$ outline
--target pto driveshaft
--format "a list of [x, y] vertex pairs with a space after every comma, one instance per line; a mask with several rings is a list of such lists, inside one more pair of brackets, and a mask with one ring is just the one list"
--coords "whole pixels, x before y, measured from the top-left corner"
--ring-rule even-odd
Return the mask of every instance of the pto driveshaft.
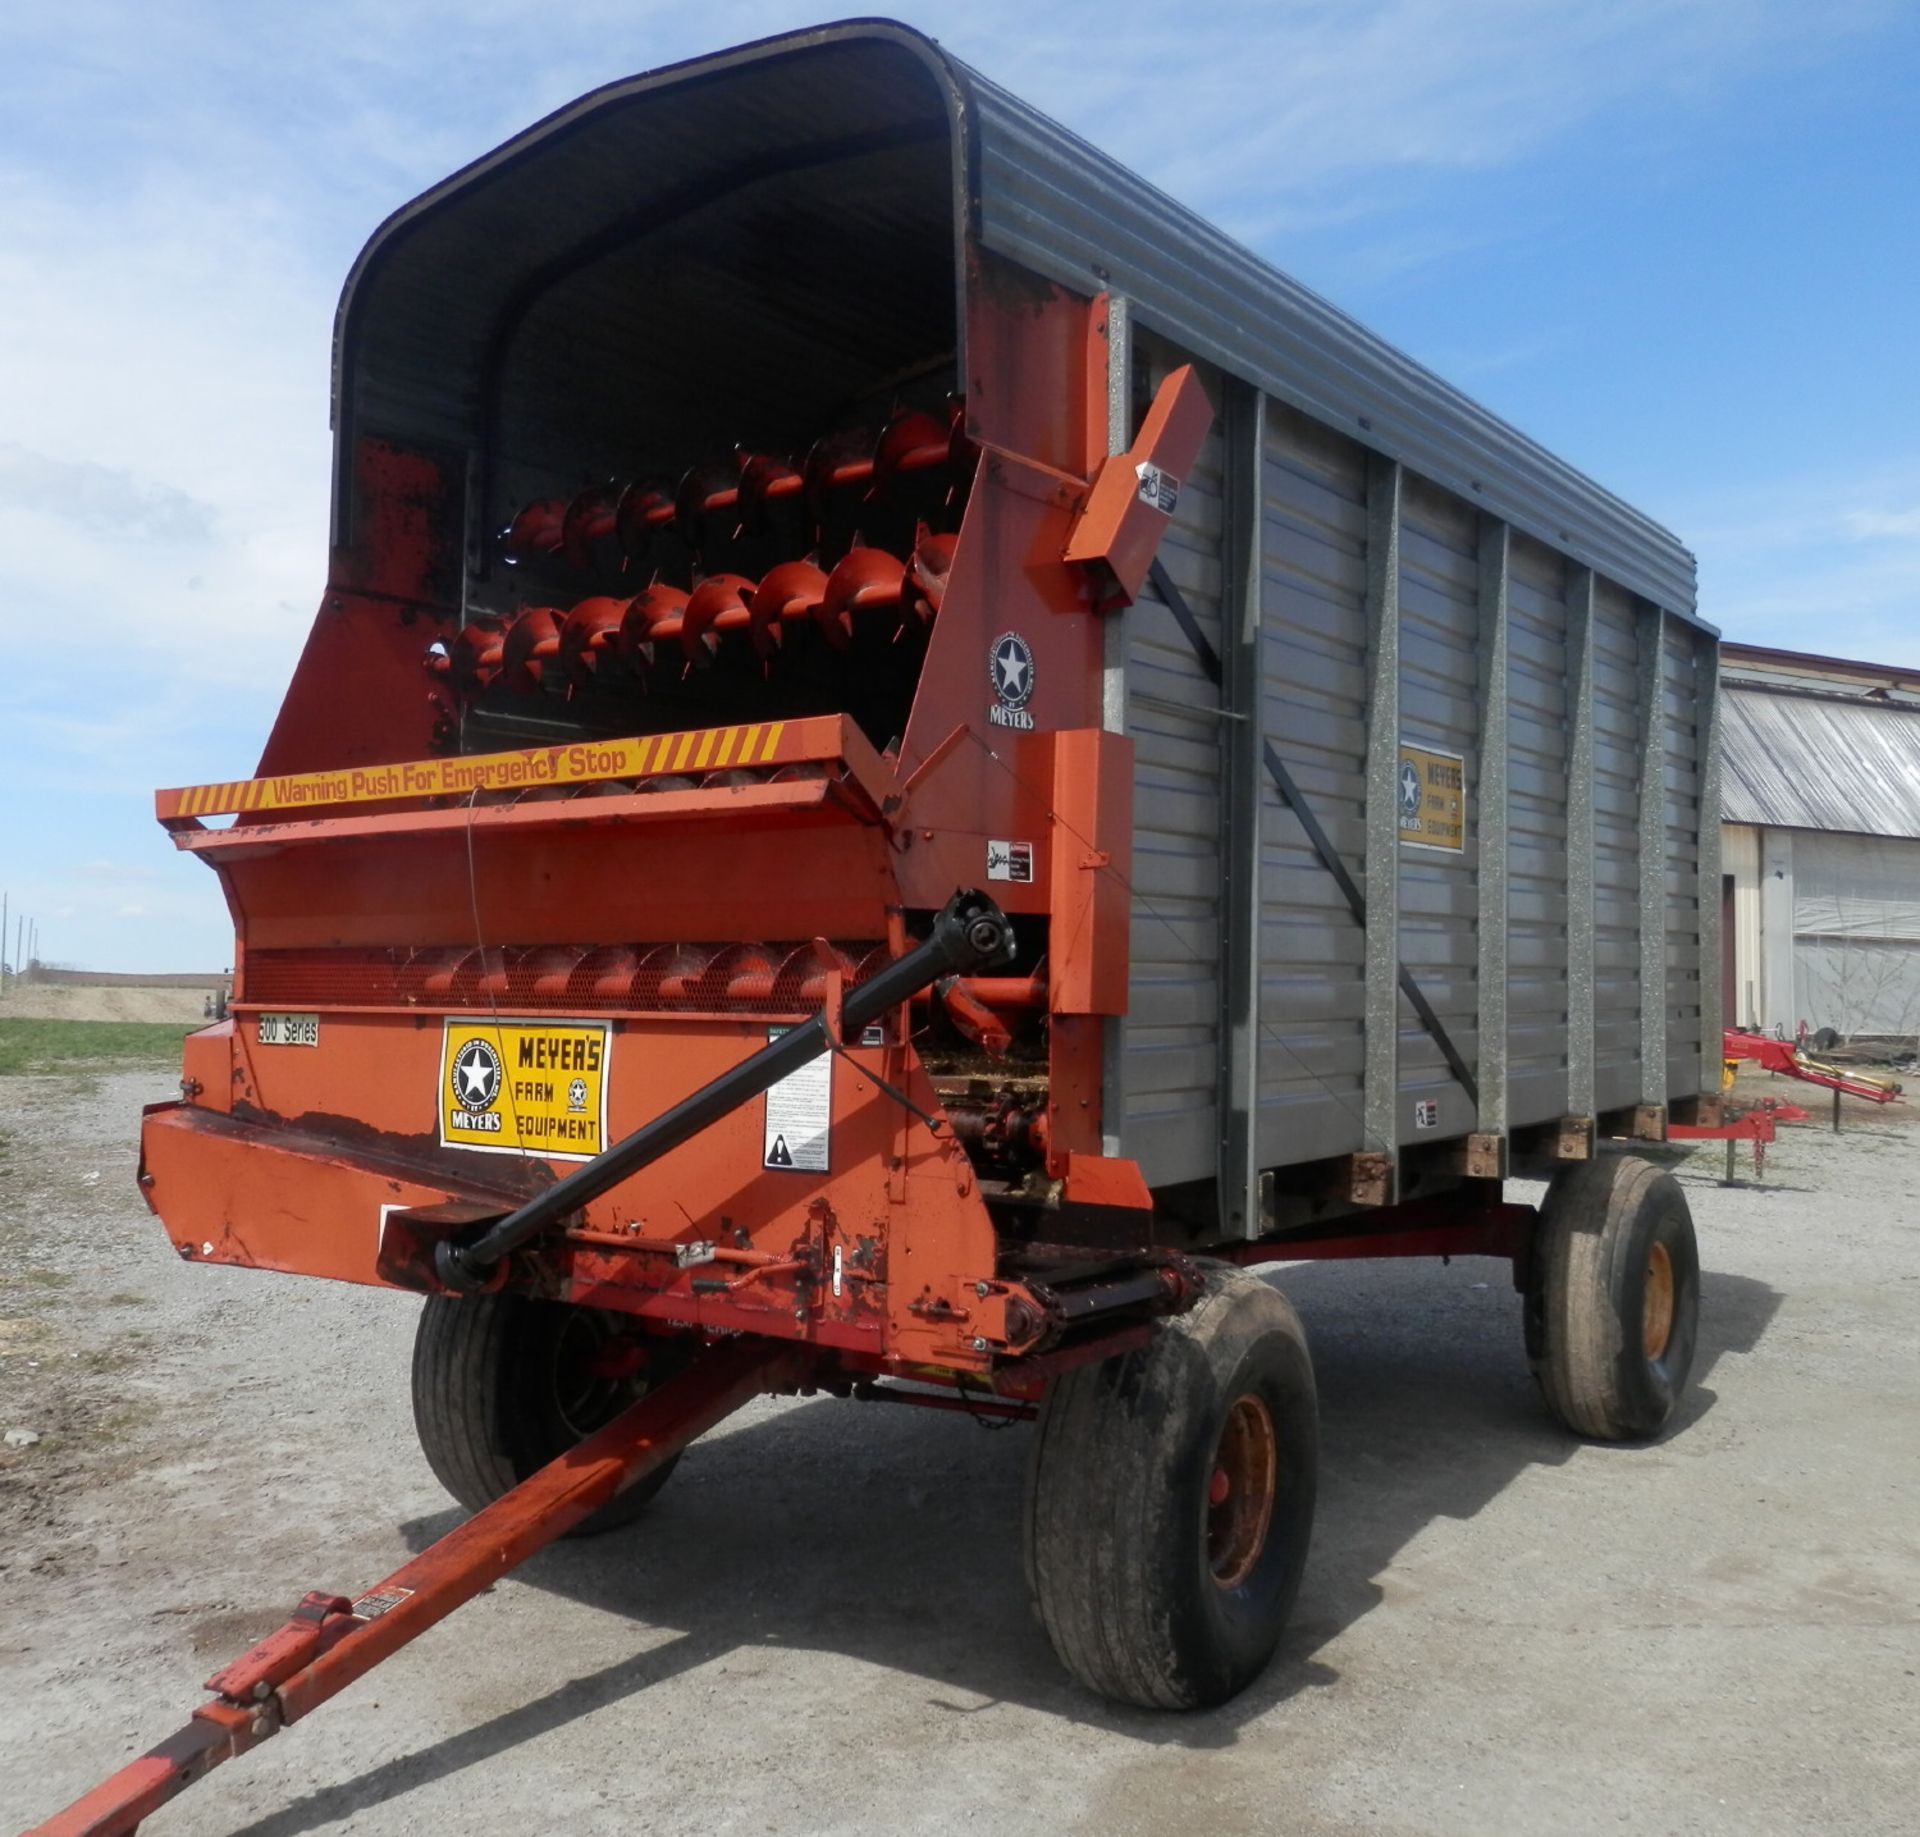
[[[519, 1247], [838, 1044], [828, 1016], [818, 1015], [797, 1026], [515, 1210], [493, 1219], [474, 1218], [471, 1208], [458, 1208], [464, 1237], [443, 1236], [434, 1246], [433, 1269], [440, 1284], [454, 1292], [476, 1293], [491, 1285], [499, 1264]], [[958, 893], [936, 918], [929, 938], [848, 993], [841, 1008], [840, 1031], [853, 1036], [949, 973], [965, 974], [1008, 964], [1015, 953], [1011, 924], [995, 903], [981, 893]], [[433, 1226], [440, 1207], [393, 1215], [390, 1226]]]

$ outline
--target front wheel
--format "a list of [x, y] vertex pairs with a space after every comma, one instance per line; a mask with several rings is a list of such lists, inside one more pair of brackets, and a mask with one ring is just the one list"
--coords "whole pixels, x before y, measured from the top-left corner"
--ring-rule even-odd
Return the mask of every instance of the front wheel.
[[[412, 1393], [418, 1441], [437, 1479], [459, 1503], [476, 1512], [619, 1414], [683, 1363], [671, 1341], [643, 1336], [623, 1315], [501, 1291], [472, 1297], [430, 1296], [420, 1315], [412, 1362]], [[664, 1484], [675, 1463], [670, 1460], [622, 1492], [575, 1528], [571, 1535], [595, 1535], [631, 1522]]]
[[1301, 1581], [1313, 1519], [1317, 1466], [1317, 1406], [1311, 1362], [1300, 1322], [1284, 1295], [1244, 1271], [1215, 1265], [1194, 1308], [1159, 1327], [1146, 1346], [1055, 1379], [1041, 1408], [1028, 1482], [1025, 1553], [1031, 1599], [1062, 1663], [1079, 1682], [1109, 1699], [1150, 1708], [1202, 1708], [1224, 1702], [1257, 1678], [1276, 1649]]

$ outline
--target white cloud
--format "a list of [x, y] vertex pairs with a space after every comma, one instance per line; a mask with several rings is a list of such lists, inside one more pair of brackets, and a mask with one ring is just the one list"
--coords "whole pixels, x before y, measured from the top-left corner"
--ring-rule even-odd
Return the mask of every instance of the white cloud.
[[1848, 513], [1845, 520], [1848, 531], [1861, 541], [1896, 540], [1920, 540], [1920, 506], [1899, 511], [1861, 510]]
[[1920, 514], [1861, 508], [1863, 498], [1875, 505], [1920, 502], [1920, 474], [1897, 467], [1876, 476], [1795, 475], [1681, 507], [1677, 526], [1689, 532], [1700, 562], [1700, 610], [1732, 640], [1909, 666], [1920, 661]]

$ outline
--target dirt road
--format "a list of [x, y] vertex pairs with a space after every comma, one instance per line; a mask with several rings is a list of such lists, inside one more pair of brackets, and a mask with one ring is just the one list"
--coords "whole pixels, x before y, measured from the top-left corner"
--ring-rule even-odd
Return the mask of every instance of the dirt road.
[[[1684, 1168], [1708, 1271], [1696, 1388], [1676, 1433], [1647, 1450], [1575, 1446], [1544, 1418], [1523, 1366], [1517, 1304], [1500, 1265], [1315, 1266], [1277, 1273], [1306, 1318], [1320, 1376], [1325, 1442], [1321, 1516], [1296, 1626], [1267, 1680], [1224, 1712], [1179, 1719], [1109, 1709], [1065, 1681], [1023, 1601], [1016, 1518], [1028, 1431], [820, 1400], [759, 1405], [695, 1451], [632, 1531], [548, 1553], [318, 1714], [194, 1789], [147, 1828], [167, 1834], [666, 1832], [1435, 1833], [1912, 1831], [1920, 1718], [1920, 1138], [1882, 1116], [1850, 1117], [1855, 1134], [1789, 1131], [1761, 1189], [1721, 1190], [1712, 1149]], [[356, 1592], [455, 1521], [414, 1447], [405, 1386], [414, 1305], [403, 1297], [175, 1262], [131, 1186], [136, 1107], [168, 1091], [163, 1068], [98, 1080], [0, 1079], [0, 1417], [45, 1439], [0, 1455], [0, 1830], [44, 1814], [184, 1720], [208, 1671], [278, 1624], [308, 1587]]]
[[45, 1019], [75, 1021], [196, 1022], [206, 1015], [209, 999], [221, 981], [210, 976], [204, 988], [93, 985], [71, 986], [11, 982], [0, 1002], [0, 1019]]

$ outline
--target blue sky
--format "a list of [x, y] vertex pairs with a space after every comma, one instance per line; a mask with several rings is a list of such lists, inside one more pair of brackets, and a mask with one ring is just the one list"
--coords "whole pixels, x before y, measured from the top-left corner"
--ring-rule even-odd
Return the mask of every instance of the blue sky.
[[[1701, 610], [1735, 639], [1920, 665], [1920, 5], [1892, 0], [1288, 0], [1223, 5], [979, 3], [899, 13], [1153, 179], [1679, 533], [1701, 558]], [[0, 882], [40, 923], [43, 956], [98, 968], [198, 970], [227, 962], [229, 929], [211, 874], [175, 854], [150, 817], [152, 787], [234, 777], [254, 762], [325, 579], [328, 331], [340, 281], [366, 234], [396, 205], [581, 90], [633, 71], [832, 15], [790, 6], [336, 0], [326, 5], [74, 0], [0, 16], [0, 678]]]

